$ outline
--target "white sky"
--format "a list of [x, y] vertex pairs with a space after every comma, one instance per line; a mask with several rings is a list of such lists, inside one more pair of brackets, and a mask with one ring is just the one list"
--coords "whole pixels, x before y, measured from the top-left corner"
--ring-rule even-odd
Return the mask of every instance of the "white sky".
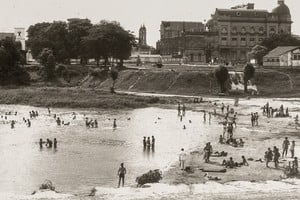
[[[14, 27], [24, 27], [27, 29], [30, 25], [38, 22], [58, 20], [64, 20], [75, 17], [82, 18], [89, 18], [94, 24], [103, 19], [119, 21], [124, 28], [128, 30], [134, 31], [136, 35], [141, 24], [145, 24], [147, 28], [147, 43], [153, 46], [160, 37], [159, 30], [161, 21], [166, 20], [191, 21], [201, 21], [208, 20], [215, 10], [215, 8], [229, 8], [236, 5], [250, 2], [255, 3], [255, 8], [260, 9], [265, 9], [270, 11], [277, 6], [277, 0], [83, 0], [0, 0], [1, 4], [0, 19], [0, 31], [6, 32], [13, 31]], [[300, 7], [300, 0], [285, 0], [291, 11], [293, 23], [292, 28], [293, 34], [300, 34], [300, 15], [297, 11]]]

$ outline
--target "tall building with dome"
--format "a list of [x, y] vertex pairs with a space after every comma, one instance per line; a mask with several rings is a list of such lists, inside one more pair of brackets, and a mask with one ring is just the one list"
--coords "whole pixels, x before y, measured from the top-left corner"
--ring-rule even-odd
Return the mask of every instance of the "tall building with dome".
[[[278, 0], [278, 5], [271, 12], [261, 9], [255, 9], [254, 4], [250, 3], [243, 5], [233, 7], [229, 9], [216, 9], [214, 14], [211, 15], [211, 19], [207, 21], [204, 30], [193, 34], [186, 32], [184, 37], [173, 37], [173, 40], [177, 41], [181, 41], [181, 48], [184, 47], [183, 55], [191, 62], [194, 61], [195, 56], [190, 49], [197, 49], [199, 54], [197, 62], [206, 62], [211, 60], [223, 62], [243, 63], [247, 61], [247, 55], [253, 46], [260, 43], [264, 39], [269, 37], [273, 34], [278, 34], [282, 33], [291, 34], [291, 27], [292, 23], [290, 10], [283, 0]], [[166, 55], [165, 47], [171, 46], [170, 44], [171, 39], [165, 40], [162, 36], [159, 42], [161, 54]], [[176, 51], [176, 47], [172, 49], [168, 49], [168, 53], [172, 54], [172, 50]], [[192, 41], [191, 44], [184, 41]], [[195, 44], [199, 44], [196, 47]]]
[[208, 31], [214, 32], [218, 32], [219, 56], [222, 60], [231, 61], [239, 61], [244, 62], [247, 58], [247, 54], [251, 49], [254, 46], [259, 43], [264, 39], [270, 37], [270, 35], [275, 34], [284, 33], [291, 34], [291, 24], [292, 24], [290, 11], [288, 7], [284, 2], [284, 0], [278, 0], [278, 6], [271, 11], [254, 9], [254, 4], [248, 4], [244, 6], [240, 6], [229, 9], [217, 9], [210, 20], [206, 24]]

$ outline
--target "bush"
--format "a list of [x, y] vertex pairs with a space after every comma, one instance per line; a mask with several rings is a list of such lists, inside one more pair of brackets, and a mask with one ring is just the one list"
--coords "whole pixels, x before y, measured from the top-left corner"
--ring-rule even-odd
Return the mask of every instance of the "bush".
[[101, 77], [106, 77], [107, 75], [107, 70], [102, 70], [104, 69], [95, 68], [97, 69], [90, 69], [89, 72], [90, 75], [96, 77], [103, 78]]
[[58, 76], [62, 76], [63, 73], [66, 69], [67, 68], [63, 65], [58, 65], [57, 67], [56, 65], [55, 72]]
[[13, 66], [15, 67], [11, 67], [9, 71], [5, 70], [2, 67], [0, 70], [0, 84], [3, 85], [8, 85], [12, 84], [17, 85], [28, 85], [30, 82], [30, 76], [27, 71], [19, 66]]
[[148, 99], [148, 103], [152, 104], [159, 103], [160, 100], [159, 97], [150, 97], [152, 98]]

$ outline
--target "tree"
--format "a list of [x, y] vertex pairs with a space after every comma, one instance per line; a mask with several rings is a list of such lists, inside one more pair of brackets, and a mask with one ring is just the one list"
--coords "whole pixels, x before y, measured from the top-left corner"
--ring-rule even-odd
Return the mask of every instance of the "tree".
[[19, 64], [21, 60], [20, 47], [19, 49], [20, 43], [16, 42], [9, 38], [5, 39], [0, 41], [0, 84], [3, 85], [11, 84], [24, 85], [29, 84], [30, 78], [29, 74], [22, 68], [19, 65]]
[[50, 47], [50, 43], [48, 39], [45, 37], [45, 33], [46, 33], [48, 28], [51, 24], [52, 23], [44, 22], [42, 23], [38, 23], [29, 27], [27, 31], [28, 35], [27, 45], [31, 50], [31, 51], [33, 58], [38, 58], [39, 55], [44, 48]]
[[[73, 19], [67, 19], [68, 23], [68, 29], [67, 40], [69, 49], [69, 54], [70, 58], [79, 58], [84, 59], [85, 56], [83, 51], [82, 44], [82, 38], [88, 35], [88, 32], [89, 30], [92, 26], [91, 21], [88, 19], [71, 18]], [[81, 63], [83, 62], [81, 59]]]
[[247, 93], [247, 91], [248, 81], [254, 77], [255, 69], [251, 63], [247, 63], [244, 68], [244, 92]]
[[228, 71], [226, 67], [222, 65], [220, 65], [215, 71], [215, 76], [217, 79], [218, 83], [220, 86], [221, 93], [227, 92], [225, 91], [227, 90], [225, 85], [227, 80], [229, 79], [229, 75]]
[[34, 58], [37, 58], [41, 53], [44, 48], [48, 48], [52, 50], [53, 54], [56, 58], [58, 62], [62, 63], [69, 59], [69, 50], [68, 52], [69, 47], [67, 41], [67, 33], [68, 35], [67, 26], [67, 22], [55, 21], [52, 23], [38, 23], [29, 27], [28, 31], [28, 39], [27, 44], [31, 51]]
[[112, 87], [111, 88], [111, 92], [114, 93], [115, 93], [115, 83], [118, 77], [118, 71], [116, 69], [112, 69], [110, 73], [110, 75], [113, 81]]
[[105, 60], [105, 67], [107, 67], [108, 59], [118, 59], [122, 64], [124, 59], [126, 59], [130, 57], [132, 47], [136, 44], [135, 38], [130, 32], [123, 29], [118, 22], [101, 21], [99, 24], [93, 26], [89, 31], [88, 36], [84, 37], [82, 41], [84, 45], [85, 49], [89, 56], [93, 58], [97, 61], [97, 65], [99, 66], [99, 61], [101, 58]]
[[289, 34], [274, 34], [269, 37], [270, 38], [266, 38], [261, 42], [260, 46], [261, 45], [267, 48], [268, 50], [269, 51], [279, 46], [300, 46], [300, 40], [299, 40], [295, 37]]
[[252, 49], [250, 53], [249, 51], [249, 57], [250, 57], [254, 58], [257, 62], [258, 65], [263, 65], [263, 58], [268, 52], [268, 51], [267, 47], [259, 45], [255, 45]]
[[54, 77], [55, 69], [55, 58], [51, 49], [45, 48], [44, 48], [39, 57], [39, 61], [43, 66], [43, 74], [44, 76], [47, 80], [52, 78]]

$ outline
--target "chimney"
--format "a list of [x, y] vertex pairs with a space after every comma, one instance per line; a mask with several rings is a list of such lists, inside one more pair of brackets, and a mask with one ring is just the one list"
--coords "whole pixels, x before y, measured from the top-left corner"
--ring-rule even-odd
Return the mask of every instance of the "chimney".
[[248, 3], [247, 6], [248, 11], [249, 10], [253, 10], [254, 8], [254, 3]]

